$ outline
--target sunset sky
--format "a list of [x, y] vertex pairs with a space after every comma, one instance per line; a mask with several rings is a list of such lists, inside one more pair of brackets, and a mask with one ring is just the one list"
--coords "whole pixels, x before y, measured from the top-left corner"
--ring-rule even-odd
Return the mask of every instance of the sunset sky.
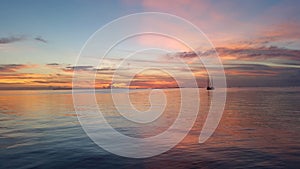
[[[89, 65], [76, 65], [76, 59], [83, 45], [92, 34], [107, 23], [125, 15], [141, 12], [161, 12], [173, 14], [188, 20], [204, 32], [216, 48], [224, 66], [227, 79], [228, 87], [261, 86], [300, 86], [300, 1], [262, 0], [243, 1], [233, 0], [218, 1], [184, 0], [157, 1], [153, 0], [91, 1], [78, 0], [68, 1], [46, 1], [30, 0], [26, 1], [2, 0], [0, 7], [0, 18], [1, 22], [0, 31], [0, 89], [34, 89], [67, 88], [72, 87], [72, 75], [75, 68], [81, 71], [83, 75], [97, 69], [96, 87], [103, 88], [111, 86], [123, 87], [126, 80], [126, 73], [138, 66], [153, 64], [153, 67], [162, 67], [166, 65], [184, 78], [186, 70], [175, 63], [174, 58], [180, 58], [190, 65], [200, 87], [204, 87], [206, 83], [206, 70], [199, 66], [199, 61], [193, 52], [163, 37], [158, 38], [149, 35], [129, 41], [125, 44], [119, 46], [112, 52], [111, 57], [104, 60], [100, 67]], [[139, 73], [130, 84], [133, 88], [164, 87], [177, 87], [176, 83], [171, 76], [159, 70], [154, 69]], [[111, 84], [112, 74], [121, 67], [116, 67], [117, 62], [130, 53], [135, 51], [135, 46], [163, 48], [167, 51], [149, 51], [141, 52], [122, 67], [123, 76], [118, 76], [118, 82]], [[151, 24], [160, 24], [162, 28], [172, 31], [181, 31], [176, 24], [157, 23], [154, 19], [149, 21], [140, 23], [141, 26], [151, 26]], [[200, 56], [206, 57], [212, 49], [206, 48], [195, 42], [195, 47]], [[188, 84], [189, 80], [183, 78], [182, 83]]]

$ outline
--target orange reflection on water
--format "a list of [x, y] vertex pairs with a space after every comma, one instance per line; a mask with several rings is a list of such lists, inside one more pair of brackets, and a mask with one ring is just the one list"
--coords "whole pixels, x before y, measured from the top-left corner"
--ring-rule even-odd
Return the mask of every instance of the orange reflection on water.
[[3, 113], [10, 114], [18, 116], [33, 117], [46, 116], [44, 117], [51, 116], [61, 115], [62, 112], [66, 113], [65, 111], [69, 112], [73, 109], [72, 94], [62, 94], [63, 91], [59, 91], [55, 92], [55, 91], [25, 90], [14, 90], [10, 91], [1, 91], [0, 95], [1, 105], [1, 110], [8, 110]]

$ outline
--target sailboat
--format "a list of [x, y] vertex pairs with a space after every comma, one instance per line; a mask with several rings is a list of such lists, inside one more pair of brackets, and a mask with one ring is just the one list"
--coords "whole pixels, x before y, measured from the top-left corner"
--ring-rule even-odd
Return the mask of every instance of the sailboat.
[[214, 90], [213, 83], [212, 79], [211, 82], [209, 76], [208, 79], [207, 84], [208, 82], [207, 87], [206, 89], [209, 90]]

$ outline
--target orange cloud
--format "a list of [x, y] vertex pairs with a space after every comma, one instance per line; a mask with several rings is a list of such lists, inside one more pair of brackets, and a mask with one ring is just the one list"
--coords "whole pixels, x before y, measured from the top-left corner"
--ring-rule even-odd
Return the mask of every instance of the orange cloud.
[[135, 75], [133, 79], [130, 81], [129, 86], [126, 86], [126, 84], [121, 85], [121, 87], [138, 88], [171, 88], [178, 87], [178, 85], [175, 79], [166, 73], [159, 70], [147, 70]]
[[39, 65], [33, 64], [8, 64], [4, 65], [0, 65], [0, 71], [3, 72], [15, 72], [22, 69], [34, 68], [38, 66]]
[[226, 70], [226, 75], [241, 76], [274, 76], [278, 75], [278, 73], [274, 71], [270, 70], [249, 70], [251, 71], [247, 70]]

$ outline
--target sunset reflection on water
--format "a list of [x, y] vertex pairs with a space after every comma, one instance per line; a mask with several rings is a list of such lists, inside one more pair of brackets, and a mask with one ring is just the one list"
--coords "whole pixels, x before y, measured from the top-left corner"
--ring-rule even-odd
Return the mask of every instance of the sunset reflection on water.
[[[296, 168], [299, 164], [300, 147], [299, 140], [300, 107], [297, 101], [300, 97], [300, 88], [229, 88], [225, 110], [219, 126], [211, 138], [203, 144], [198, 144], [198, 138], [209, 108], [210, 93], [203, 89], [193, 89], [200, 91], [200, 111], [197, 119], [192, 129], [182, 142], [169, 151], [155, 157], [144, 159], [129, 159], [110, 154], [97, 146], [90, 140], [81, 128], [74, 111], [71, 91], [0, 91], [1, 122], [0, 135], [0, 160], [8, 162], [0, 164], [1, 168], [30, 168], [34, 167], [51, 168], [61, 168], [73, 166], [81, 168], [107, 167], [130, 168], [134, 167], [143, 168], [249, 168], [253, 167], [272, 168]], [[111, 94], [100, 91], [96, 91], [97, 102], [107, 121], [118, 131], [128, 136], [141, 138], [154, 136], [166, 130], [174, 121], [178, 114], [180, 98], [179, 89], [164, 89], [168, 102], [166, 109], [160, 118], [149, 124], [139, 124], [128, 121], [117, 112], [113, 104]], [[149, 103], [148, 97], [150, 89], [130, 93], [131, 102], [138, 110], [147, 110]], [[86, 93], [80, 93], [83, 100], [91, 95]]]

